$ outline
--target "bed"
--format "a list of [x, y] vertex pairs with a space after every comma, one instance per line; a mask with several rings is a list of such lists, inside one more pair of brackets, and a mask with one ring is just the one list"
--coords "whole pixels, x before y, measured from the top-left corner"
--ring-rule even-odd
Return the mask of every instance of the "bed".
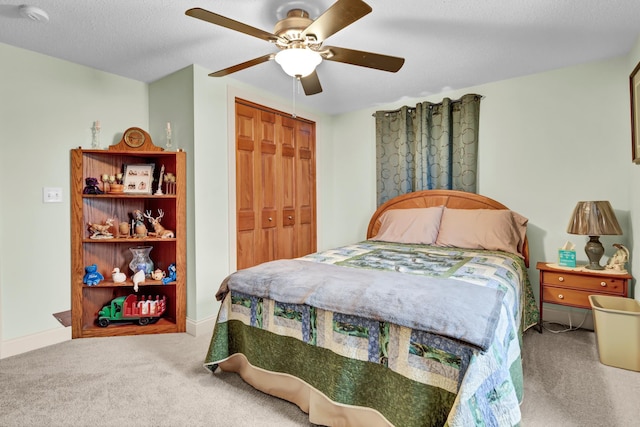
[[367, 232], [367, 240], [289, 260], [278, 260], [235, 272], [224, 280], [216, 296], [222, 303], [205, 362], [207, 369], [235, 372], [256, 389], [297, 404], [308, 415], [311, 423], [330, 426], [510, 426], [519, 424], [523, 385], [521, 350], [523, 332], [537, 323], [538, 311], [527, 275], [529, 257], [526, 229], [527, 219], [496, 201], [480, 195], [458, 191], [428, 190], [402, 195], [387, 202], [372, 215]]

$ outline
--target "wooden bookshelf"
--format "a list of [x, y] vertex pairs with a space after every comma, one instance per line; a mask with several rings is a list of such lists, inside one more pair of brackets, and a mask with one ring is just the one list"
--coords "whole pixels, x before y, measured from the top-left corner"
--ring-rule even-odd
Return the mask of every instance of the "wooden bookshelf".
[[[71, 149], [71, 266], [72, 338], [184, 332], [186, 328], [186, 152], [170, 152], [157, 148], [151, 151], [147, 143], [142, 147], [144, 151], [129, 148], [121, 142], [117, 149], [97, 150]], [[104, 327], [97, 324], [98, 312], [115, 298], [131, 294], [166, 297], [166, 309], [162, 315], [145, 325], [132, 321], [115, 321]], [[150, 193], [111, 193], [109, 185], [101, 182], [99, 187], [103, 194], [85, 194], [86, 179], [91, 177], [99, 179], [103, 174], [115, 175], [124, 171], [126, 165], [153, 165], [154, 176]], [[154, 268], [167, 272], [170, 265], [175, 263], [176, 279], [167, 283], [147, 277], [139, 286], [138, 293], [134, 292], [132, 279], [133, 273], [128, 267], [133, 255], [129, 249], [136, 246], [152, 246], [150, 257], [154, 263]], [[162, 211], [161, 225], [175, 233], [175, 237], [163, 238], [148, 235], [144, 237], [121, 233], [119, 224], [123, 222], [132, 223], [132, 214], [137, 210], [157, 217]], [[107, 231], [113, 236], [94, 238], [88, 224], [104, 224], [108, 218], [113, 219], [113, 225]], [[83, 283], [86, 267], [95, 264], [104, 279], [92, 286]], [[175, 184], [169, 185], [158, 180], [163, 165], [165, 172], [175, 175]], [[116, 267], [128, 277], [124, 283], [114, 283], [111, 272]], [[155, 231], [147, 218], [144, 223], [150, 232]], [[162, 194], [156, 194], [160, 183]]]

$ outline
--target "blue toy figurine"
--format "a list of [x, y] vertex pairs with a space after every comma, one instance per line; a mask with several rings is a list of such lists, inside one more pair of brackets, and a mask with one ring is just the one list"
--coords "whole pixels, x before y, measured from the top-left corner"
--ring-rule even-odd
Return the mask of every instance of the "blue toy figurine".
[[87, 286], [92, 286], [96, 285], [101, 281], [105, 279], [102, 274], [98, 272], [98, 268], [96, 264], [93, 264], [86, 267], [85, 268], [86, 275], [85, 273], [83, 280], [83, 283], [89, 285]]
[[171, 282], [176, 280], [177, 276], [176, 266], [175, 263], [173, 263], [169, 265], [168, 270], [168, 276], [162, 279], [162, 283], [166, 285], [167, 284]]

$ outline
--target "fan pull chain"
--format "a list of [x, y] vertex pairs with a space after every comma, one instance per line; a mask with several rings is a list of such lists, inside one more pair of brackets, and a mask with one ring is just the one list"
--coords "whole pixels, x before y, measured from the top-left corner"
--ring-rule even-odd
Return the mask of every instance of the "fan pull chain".
[[297, 117], [296, 112], [296, 92], [297, 82], [299, 81], [299, 77], [294, 76], [293, 79], [292, 95], [293, 101], [293, 106], [292, 117], [295, 118]]

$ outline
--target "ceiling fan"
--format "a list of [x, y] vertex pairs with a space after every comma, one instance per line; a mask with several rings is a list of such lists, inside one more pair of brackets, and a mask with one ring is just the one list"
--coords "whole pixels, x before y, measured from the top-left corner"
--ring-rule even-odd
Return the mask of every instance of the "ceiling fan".
[[288, 12], [286, 17], [276, 23], [273, 34], [200, 8], [193, 8], [186, 11], [186, 15], [265, 40], [275, 45], [281, 50], [276, 53], [270, 53], [230, 67], [208, 74], [213, 77], [220, 77], [275, 59], [286, 73], [298, 79], [301, 83], [306, 95], [313, 95], [323, 91], [315, 69], [323, 59], [391, 72], [397, 72], [404, 63], [404, 58], [396, 57], [332, 46], [323, 46], [322, 43], [329, 37], [371, 12], [372, 8], [362, 0], [338, 0], [316, 19], [312, 21], [307, 11], [300, 9], [293, 9]]

